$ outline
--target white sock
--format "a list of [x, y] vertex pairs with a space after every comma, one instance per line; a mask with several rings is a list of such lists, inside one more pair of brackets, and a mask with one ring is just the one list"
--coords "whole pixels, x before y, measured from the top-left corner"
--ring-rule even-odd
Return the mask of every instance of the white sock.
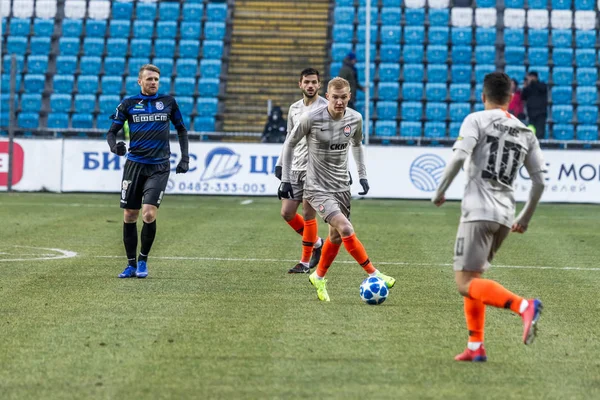
[[321, 280], [322, 280], [325, 278], [320, 276], [315, 272], [314, 275], [316, 278], [316, 279]]
[[370, 277], [372, 277], [376, 276], [379, 271], [378, 271], [376, 268], [374, 272], [369, 274]]
[[519, 313], [522, 314], [528, 308], [529, 302], [527, 300], [523, 299], [520, 305]]
[[309, 264], [308, 262], [304, 262], [300, 261], [299, 263], [307, 267]]
[[484, 342], [468, 342], [468, 349], [472, 351], [475, 351], [479, 349], [483, 343]]
[[317, 241], [314, 244], [314, 248], [316, 249], [320, 248], [323, 244], [323, 242], [322, 238], [319, 237]]

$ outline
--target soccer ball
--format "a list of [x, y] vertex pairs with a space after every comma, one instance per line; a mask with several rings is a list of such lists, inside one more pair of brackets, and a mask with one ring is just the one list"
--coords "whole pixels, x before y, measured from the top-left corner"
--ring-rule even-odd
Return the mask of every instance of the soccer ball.
[[377, 305], [383, 303], [386, 299], [389, 293], [389, 291], [384, 281], [377, 277], [368, 277], [361, 283], [360, 288], [360, 296], [363, 301], [368, 304], [373, 305]]

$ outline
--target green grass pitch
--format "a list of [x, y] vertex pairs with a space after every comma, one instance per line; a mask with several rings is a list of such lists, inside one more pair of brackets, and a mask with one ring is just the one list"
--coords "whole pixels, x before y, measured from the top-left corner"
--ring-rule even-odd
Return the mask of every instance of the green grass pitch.
[[[167, 196], [159, 212], [157, 237], [149, 259], [149, 279], [117, 279], [125, 264], [118, 195], [0, 194], [0, 399], [360, 399], [600, 399], [600, 342], [598, 337], [600, 308], [600, 208], [592, 205], [541, 204], [529, 230], [525, 235], [510, 234], [487, 276], [526, 297], [541, 297], [545, 306], [537, 341], [530, 346], [521, 344], [521, 319], [505, 310], [487, 308], [486, 343], [489, 361], [483, 364], [457, 363], [452, 358], [464, 349], [467, 340], [461, 298], [455, 290], [451, 263], [460, 203], [449, 203], [438, 209], [426, 201], [354, 200], [351, 219], [375, 266], [399, 281], [382, 306], [367, 306], [359, 300], [359, 286], [365, 274], [343, 249], [328, 274], [331, 303], [320, 303], [306, 276], [285, 274], [300, 256], [301, 240], [279, 217], [280, 202], [273, 198], [256, 198], [244, 204], [244, 198]], [[75, 257], [54, 259], [58, 254], [58, 248]], [[319, 219], [319, 234], [326, 235], [326, 225]]]

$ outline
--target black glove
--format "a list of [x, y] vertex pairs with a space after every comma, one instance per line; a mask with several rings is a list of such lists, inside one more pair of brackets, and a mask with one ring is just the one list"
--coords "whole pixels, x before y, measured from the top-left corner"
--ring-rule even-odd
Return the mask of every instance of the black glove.
[[275, 169], [275, 175], [277, 179], [281, 180], [282, 178], [282, 166], [276, 166]]
[[293, 191], [291, 183], [287, 182], [282, 182], [279, 187], [278, 190], [278, 198], [281, 199], [293, 199], [294, 195], [293, 196]]
[[178, 164], [176, 168], [176, 174], [189, 172], [188, 171], [189, 169], [189, 160], [187, 159], [182, 158], [180, 162]]
[[363, 192], [359, 192], [359, 195], [366, 195], [369, 191], [370, 188], [367, 179], [360, 179], [359, 182], [363, 189]]
[[117, 143], [109, 150], [115, 154], [119, 156], [122, 156], [126, 154], [127, 150], [125, 142], [121, 141]]
[[352, 176], [350, 172], [351, 171], [348, 171], [349, 179], [349, 185], [352, 185], [353, 181]]

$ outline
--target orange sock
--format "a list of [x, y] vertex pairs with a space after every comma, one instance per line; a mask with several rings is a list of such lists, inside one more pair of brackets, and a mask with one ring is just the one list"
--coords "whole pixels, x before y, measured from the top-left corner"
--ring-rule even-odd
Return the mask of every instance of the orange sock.
[[304, 228], [305, 222], [302, 216], [296, 213], [296, 214], [290, 221], [286, 221], [290, 227], [295, 230], [298, 234], [303, 235]]
[[368, 274], [375, 272], [375, 268], [370, 261], [367, 254], [365, 249], [361, 242], [357, 238], [355, 232], [353, 234], [347, 237], [342, 238], [343, 243], [346, 249], [350, 254], [361, 266]]
[[323, 244], [320, 261], [317, 267], [316, 274], [320, 277], [324, 277], [328, 269], [334, 260], [338, 253], [341, 245], [332, 243], [328, 236]]
[[472, 299], [479, 300], [486, 305], [490, 305], [499, 308], [511, 309], [515, 313], [520, 314], [520, 306], [523, 298], [511, 292], [495, 281], [487, 279], [476, 278], [471, 281], [469, 288], [469, 295]]
[[316, 219], [312, 219], [304, 222], [304, 229], [302, 239], [302, 253], [301, 262], [308, 263], [311, 257], [314, 245], [318, 238], [318, 230], [317, 223]]
[[464, 309], [469, 336], [468, 341], [471, 342], [484, 342], [485, 309], [485, 304], [481, 301], [465, 297], [464, 298]]

